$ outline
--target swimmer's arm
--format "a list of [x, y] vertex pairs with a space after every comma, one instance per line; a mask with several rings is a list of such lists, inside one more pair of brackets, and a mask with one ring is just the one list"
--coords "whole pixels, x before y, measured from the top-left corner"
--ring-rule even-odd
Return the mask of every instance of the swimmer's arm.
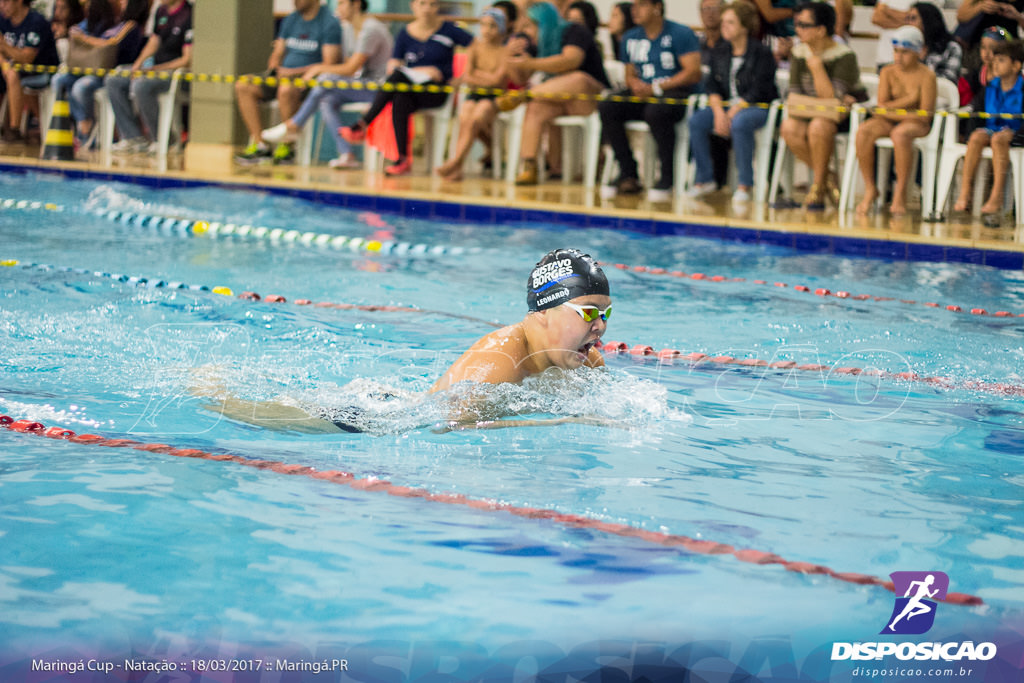
[[448, 422], [445, 427], [434, 431], [441, 433], [456, 431], [491, 429], [499, 429], [517, 427], [550, 426], [566, 424], [579, 424], [627, 429], [628, 426], [620, 422], [605, 418], [585, 416], [567, 416], [559, 418], [541, 419], [493, 420], [471, 421], [460, 421], [456, 420]]

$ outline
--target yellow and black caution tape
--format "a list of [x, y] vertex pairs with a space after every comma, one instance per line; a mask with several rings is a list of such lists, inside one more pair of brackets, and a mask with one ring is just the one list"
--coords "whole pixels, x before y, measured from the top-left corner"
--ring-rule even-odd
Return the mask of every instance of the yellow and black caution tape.
[[[253, 74], [236, 75], [170, 71], [149, 69], [137, 70], [122, 68], [104, 69], [12, 63], [12, 68], [26, 73], [51, 73], [65, 72], [75, 75], [95, 75], [101, 77], [111, 75], [162, 80], [176, 78], [189, 83], [193, 82], [223, 84], [249, 83], [274, 87], [283, 83], [304, 89], [314, 88], [363, 90], [367, 91], [449, 93], [462, 89], [460, 85], [417, 84], [361, 81], [357, 80], [325, 80], [264, 76]], [[555, 99], [565, 101], [585, 101], [680, 105], [688, 105], [698, 94], [684, 98], [662, 97], [645, 97], [617, 94], [601, 94], [539, 93], [528, 90], [510, 90], [499, 88], [467, 87], [466, 92], [477, 95], [500, 97], [506, 95], [514, 95], [525, 99]], [[836, 111], [849, 114], [854, 106], [875, 114], [930, 117], [936, 112], [920, 109], [892, 109], [860, 105], [844, 106], [798, 104], [788, 105], [789, 109], [810, 109], [816, 111]], [[1022, 119], [1024, 114], [991, 114], [984, 112], [960, 111], [940, 111], [939, 115], [959, 118], [1000, 119]], [[745, 106], [769, 109], [772, 103], [752, 103]]]

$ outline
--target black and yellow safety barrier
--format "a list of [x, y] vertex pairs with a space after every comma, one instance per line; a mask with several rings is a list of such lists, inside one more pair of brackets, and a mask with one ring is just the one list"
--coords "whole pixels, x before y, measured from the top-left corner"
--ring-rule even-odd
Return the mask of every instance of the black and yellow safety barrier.
[[[287, 84], [304, 89], [314, 88], [364, 90], [368, 91], [448, 93], [462, 89], [461, 85], [415, 84], [401, 83], [306, 79], [246, 74], [241, 75], [180, 72], [147, 69], [139, 70], [120, 68], [107, 69], [51, 66], [13, 63], [12, 68], [27, 73], [50, 73], [65, 72], [75, 75], [94, 75], [102, 77], [111, 75], [162, 80], [177, 78], [186, 82], [224, 84], [247, 83], [272, 86]], [[528, 90], [509, 90], [500, 88], [466, 87], [466, 93], [498, 97], [508, 94], [515, 94], [526, 99], [547, 99], [584, 101], [686, 105], [698, 94], [684, 98], [662, 97], [645, 97], [616, 94], [601, 94], [539, 93]], [[874, 107], [855, 104], [851, 106], [792, 105], [788, 108], [808, 109], [849, 113], [856, 107], [874, 114], [931, 117], [936, 113], [930, 110]], [[984, 112], [958, 111], [940, 111], [939, 115], [959, 118], [998, 119], [1024, 119], [1024, 114], [991, 114]], [[744, 106], [769, 108], [771, 103], [753, 103]]]

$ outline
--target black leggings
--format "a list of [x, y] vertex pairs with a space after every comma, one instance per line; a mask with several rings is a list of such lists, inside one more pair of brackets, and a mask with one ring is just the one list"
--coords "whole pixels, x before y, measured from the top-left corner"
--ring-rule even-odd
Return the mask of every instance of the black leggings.
[[[403, 92], [396, 90], [381, 90], [377, 94], [369, 110], [363, 117], [364, 128], [378, 116], [388, 103], [392, 104], [393, 127], [400, 159], [406, 156], [409, 141], [408, 128], [408, 117], [420, 109], [434, 108], [443, 105], [449, 95], [445, 92]], [[391, 84], [412, 84], [404, 74], [396, 70], [384, 82]], [[444, 84], [429, 81], [425, 86]]]

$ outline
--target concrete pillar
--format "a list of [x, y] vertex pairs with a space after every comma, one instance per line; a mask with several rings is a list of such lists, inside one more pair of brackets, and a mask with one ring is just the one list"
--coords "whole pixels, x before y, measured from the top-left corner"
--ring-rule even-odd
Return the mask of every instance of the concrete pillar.
[[[195, 3], [192, 71], [197, 74], [237, 75], [263, 72], [274, 38], [274, 0], [199, 0]], [[233, 84], [202, 82], [197, 80], [192, 83], [190, 115], [190, 141], [186, 149], [185, 170], [230, 169], [234, 146], [244, 143], [247, 134], [236, 109]]]

